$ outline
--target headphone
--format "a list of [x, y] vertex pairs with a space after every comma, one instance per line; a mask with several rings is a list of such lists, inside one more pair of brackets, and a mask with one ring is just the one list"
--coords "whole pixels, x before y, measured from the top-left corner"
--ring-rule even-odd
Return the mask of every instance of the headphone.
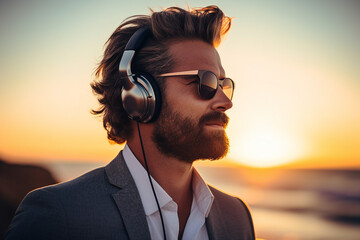
[[132, 62], [137, 50], [138, 52], [149, 35], [151, 35], [151, 29], [148, 27], [142, 27], [135, 32], [130, 38], [125, 47], [119, 66], [120, 79], [122, 80], [122, 88], [121, 92], [122, 104], [125, 111], [132, 120], [142, 123], [147, 123], [155, 120], [159, 115], [161, 107], [161, 96], [159, 87], [153, 77], [148, 73], [132, 73]]
[[160, 215], [164, 239], [166, 239], [165, 227], [161, 209], [155, 192], [147, 162], [142, 140], [139, 125], [139, 123], [147, 123], [155, 120], [160, 113], [161, 105], [161, 97], [158, 85], [152, 76], [148, 73], [132, 73], [132, 61], [137, 51], [140, 49], [147, 38], [151, 33], [150, 27], [142, 27], [135, 32], [130, 38], [125, 47], [119, 66], [119, 72], [123, 87], [121, 91], [122, 104], [125, 111], [128, 114], [129, 118], [135, 120], [137, 124], [138, 133], [146, 169], [152, 189]]

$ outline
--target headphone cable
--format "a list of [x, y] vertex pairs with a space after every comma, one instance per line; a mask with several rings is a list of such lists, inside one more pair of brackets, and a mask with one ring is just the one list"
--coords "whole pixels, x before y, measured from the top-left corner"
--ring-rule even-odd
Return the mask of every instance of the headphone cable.
[[153, 193], [155, 198], [158, 209], [160, 216], [162, 228], [163, 232], [164, 240], [166, 240], [166, 238], [164, 222], [161, 209], [160, 206], [153, 184], [148, 166], [146, 157], [144, 149], [141, 135], [140, 131], [139, 122], [136, 121], [137, 125], [138, 132], [141, 146], [144, 160], [145, 166], [148, 176]]

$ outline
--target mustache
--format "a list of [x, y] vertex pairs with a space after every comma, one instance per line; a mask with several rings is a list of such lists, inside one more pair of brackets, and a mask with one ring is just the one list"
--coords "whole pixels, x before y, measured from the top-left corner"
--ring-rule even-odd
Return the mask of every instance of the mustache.
[[229, 118], [225, 113], [221, 112], [212, 112], [207, 114], [206, 114], [201, 117], [199, 122], [200, 126], [206, 125], [205, 124], [206, 122], [215, 121], [223, 122], [225, 129], [228, 124], [229, 120]]

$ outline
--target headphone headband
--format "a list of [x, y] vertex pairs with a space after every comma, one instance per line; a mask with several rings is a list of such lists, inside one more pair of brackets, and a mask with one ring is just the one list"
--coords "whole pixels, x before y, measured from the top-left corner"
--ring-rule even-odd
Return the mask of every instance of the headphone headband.
[[125, 51], [128, 50], [135, 50], [135, 51], [139, 50], [142, 46], [144, 42], [151, 33], [151, 31], [149, 27], [141, 27], [131, 36], [128, 42], [125, 47]]
[[140, 49], [147, 38], [151, 33], [151, 31], [149, 27], [142, 27], [137, 30], [130, 38], [128, 42], [125, 47], [124, 52], [119, 65], [119, 69], [120, 77], [123, 81], [123, 85], [126, 90], [129, 90], [131, 87], [135, 82], [131, 68], [132, 64], [132, 61], [135, 55], [136, 51]]

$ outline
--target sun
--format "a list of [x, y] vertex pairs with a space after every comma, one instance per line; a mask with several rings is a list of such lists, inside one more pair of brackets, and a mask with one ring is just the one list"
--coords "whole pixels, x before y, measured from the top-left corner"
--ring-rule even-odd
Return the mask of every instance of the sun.
[[236, 161], [249, 166], [256, 167], [260, 167], [264, 168], [277, 166], [294, 161], [299, 157], [300, 153], [300, 144], [293, 138], [283, 133], [277, 131], [266, 129], [268, 130], [256, 131], [251, 131], [246, 134], [242, 136], [240, 140], [235, 141], [230, 150], [232, 156], [236, 156]]

